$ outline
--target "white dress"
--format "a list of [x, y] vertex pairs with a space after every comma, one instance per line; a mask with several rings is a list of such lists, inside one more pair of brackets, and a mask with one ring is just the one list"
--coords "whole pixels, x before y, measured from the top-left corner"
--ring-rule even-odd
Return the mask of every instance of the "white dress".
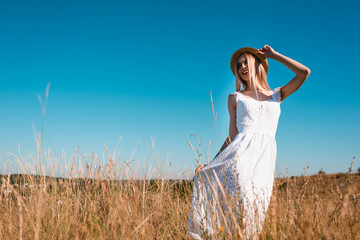
[[236, 122], [238, 133], [231, 143], [215, 158], [194, 177], [193, 195], [190, 216], [188, 222], [188, 232], [193, 239], [206, 239], [212, 236], [226, 232], [234, 233], [242, 232], [244, 238], [252, 238], [261, 232], [262, 227], [272, 192], [275, 173], [275, 166], [277, 155], [277, 147], [275, 137], [281, 111], [280, 106], [280, 86], [272, 91], [271, 100], [260, 101], [247, 97], [240, 92], [235, 92], [237, 105], [236, 114]]

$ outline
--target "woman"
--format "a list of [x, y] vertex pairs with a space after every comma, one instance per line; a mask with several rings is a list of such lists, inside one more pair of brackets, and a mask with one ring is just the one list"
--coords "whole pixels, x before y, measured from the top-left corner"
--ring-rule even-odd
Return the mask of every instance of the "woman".
[[[279, 117], [281, 112], [280, 103], [299, 88], [309, 76], [310, 72], [309, 68], [275, 51], [270, 46], [266, 45], [260, 49], [246, 47], [238, 50], [233, 54], [230, 63], [231, 69], [236, 79], [236, 91], [228, 96], [228, 108], [230, 116], [229, 135], [219, 152], [209, 164], [199, 166], [195, 171], [193, 195], [190, 217], [188, 223], [188, 231], [192, 238], [199, 239], [222, 235], [254, 239], [260, 234], [270, 200], [275, 174], [275, 167], [277, 152], [275, 137]], [[282, 63], [292, 70], [296, 75], [290, 82], [283, 86], [270, 90], [267, 80], [268, 64], [267, 57]]]

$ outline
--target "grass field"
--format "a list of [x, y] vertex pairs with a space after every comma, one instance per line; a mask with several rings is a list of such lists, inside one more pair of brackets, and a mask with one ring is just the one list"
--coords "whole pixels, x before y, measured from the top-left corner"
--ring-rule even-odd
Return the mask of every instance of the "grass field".
[[[121, 181], [103, 177], [91, 178], [54, 178], [28, 174], [24, 175], [4, 175], [0, 177], [1, 182], [0, 205], [0, 239], [189, 239], [187, 232], [187, 222], [191, 205], [192, 181], [180, 181], [164, 179], [144, 180], [129, 179]], [[360, 174], [340, 173], [338, 174], [324, 174], [276, 179], [273, 194], [261, 235], [259, 239], [360, 239]], [[219, 232], [219, 239], [230, 239], [226, 232]]]
[[[12, 155], [18, 168], [22, 169], [23, 175], [0, 175], [0, 239], [159, 239], [189, 239], [187, 232], [187, 223], [191, 206], [192, 194], [192, 181], [174, 180], [163, 177], [139, 179], [139, 172], [128, 164], [117, 166], [114, 159], [115, 154], [110, 155], [106, 147], [107, 165], [92, 165], [93, 160], [100, 162], [95, 154], [90, 154], [90, 158], [81, 154], [86, 163], [76, 165], [73, 157], [69, 165], [62, 166], [66, 159], [56, 166], [53, 153], [42, 151], [42, 137], [47, 100], [50, 84], [46, 89], [44, 105], [39, 96], [43, 114], [41, 134], [36, 135], [36, 140], [38, 153], [25, 156]], [[326, 174], [320, 171], [318, 175], [280, 178], [275, 179], [273, 193], [261, 234], [259, 239], [360, 239], [360, 172], [352, 173], [353, 160], [348, 173]], [[66, 173], [64, 178], [46, 177], [44, 172], [62, 172]], [[215, 238], [220, 239], [232, 239], [227, 231], [219, 231]], [[197, 157], [199, 163], [201, 154], [188, 142]], [[43, 160], [52, 166], [45, 171]], [[7, 162], [1, 167], [5, 168]]]

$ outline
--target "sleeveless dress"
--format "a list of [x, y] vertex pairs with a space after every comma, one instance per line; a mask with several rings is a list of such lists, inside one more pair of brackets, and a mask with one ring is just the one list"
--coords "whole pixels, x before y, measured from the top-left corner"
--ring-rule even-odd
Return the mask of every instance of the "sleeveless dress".
[[231, 143], [194, 177], [193, 193], [190, 214], [188, 221], [188, 232], [193, 239], [207, 239], [213, 236], [219, 236], [225, 232], [231, 234], [240, 233], [243, 238], [250, 239], [256, 238], [256, 234], [260, 234], [272, 192], [275, 175], [275, 166], [277, 155], [277, 147], [275, 137], [281, 111], [280, 106], [280, 87], [272, 90], [271, 99], [260, 101], [247, 97], [240, 92], [234, 92], [237, 104], [236, 111], [236, 124], [238, 133]]

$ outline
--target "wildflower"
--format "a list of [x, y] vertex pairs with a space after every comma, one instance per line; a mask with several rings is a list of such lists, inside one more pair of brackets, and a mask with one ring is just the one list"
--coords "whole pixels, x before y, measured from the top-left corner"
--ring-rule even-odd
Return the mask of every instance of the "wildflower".
[[219, 235], [220, 239], [225, 239], [225, 236], [224, 227], [221, 226], [219, 230], [220, 230], [220, 231]]

